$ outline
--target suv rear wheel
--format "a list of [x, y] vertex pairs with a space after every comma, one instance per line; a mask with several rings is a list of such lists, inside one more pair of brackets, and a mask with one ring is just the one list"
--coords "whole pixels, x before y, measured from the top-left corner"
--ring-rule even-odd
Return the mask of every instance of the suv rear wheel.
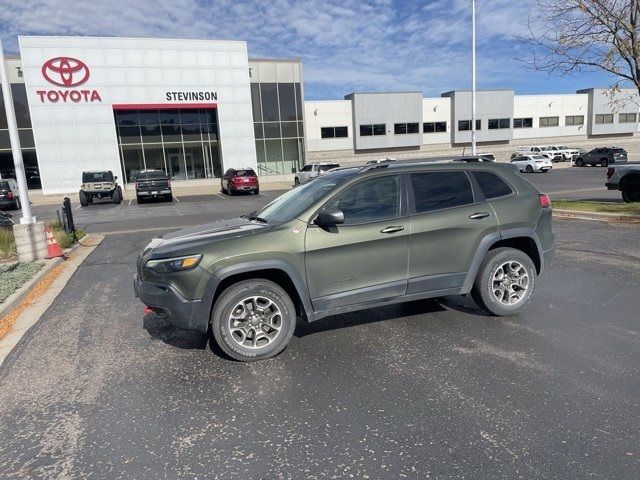
[[575, 166], [580, 167], [584, 167], [584, 162], [582, 158], [579, 158], [575, 160]]
[[536, 269], [530, 257], [520, 250], [502, 247], [488, 252], [480, 267], [471, 293], [474, 300], [480, 307], [494, 315], [499, 316], [515, 315], [521, 312], [531, 300], [535, 286], [536, 276]]
[[602, 160], [601, 158], [600, 165], [603, 167], [607, 167], [609, 163], [608, 159], [604, 158]]
[[213, 309], [210, 322], [216, 342], [225, 353], [234, 359], [242, 361], [255, 361], [275, 356], [286, 347], [295, 329], [297, 316], [293, 302], [284, 289], [269, 280], [257, 279], [239, 282], [227, 288], [217, 300]]
[[79, 200], [82, 207], [83, 205], [83, 207], [88, 205], [88, 201], [86, 193], [84, 191], [80, 190], [79, 195]]

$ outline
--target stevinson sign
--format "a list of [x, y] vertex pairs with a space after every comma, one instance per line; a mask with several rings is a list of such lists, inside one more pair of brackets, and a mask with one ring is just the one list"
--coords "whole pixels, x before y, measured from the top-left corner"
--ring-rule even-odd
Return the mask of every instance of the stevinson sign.
[[93, 89], [77, 88], [89, 81], [90, 75], [90, 69], [83, 61], [70, 57], [55, 57], [48, 60], [42, 65], [41, 70], [42, 75], [45, 80], [57, 88], [35, 91], [42, 103], [82, 103], [101, 102], [102, 100], [97, 90]]

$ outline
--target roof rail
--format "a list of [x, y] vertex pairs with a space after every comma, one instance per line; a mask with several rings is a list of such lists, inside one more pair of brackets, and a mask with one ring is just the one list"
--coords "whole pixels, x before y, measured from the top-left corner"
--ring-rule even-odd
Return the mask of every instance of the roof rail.
[[363, 173], [372, 170], [380, 168], [386, 168], [391, 164], [388, 162], [382, 162], [384, 163], [368, 164], [367, 164], [361, 167], [358, 171], [358, 173]]

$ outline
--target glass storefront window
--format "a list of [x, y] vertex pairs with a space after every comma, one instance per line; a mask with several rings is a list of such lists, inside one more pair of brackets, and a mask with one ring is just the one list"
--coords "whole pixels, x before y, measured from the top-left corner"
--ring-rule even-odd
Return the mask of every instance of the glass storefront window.
[[303, 106], [300, 83], [295, 83], [296, 99], [297, 99], [296, 104], [297, 120], [303, 120]]
[[152, 169], [165, 170], [165, 165], [163, 151], [162, 146], [156, 145], [145, 145], [144, 149], [145, 169]]
[[287, 173], [294, 173], [297, 171], [299, 154], [298, 147], [298, 141], [295, 139], [283, 139], [282, 142], [283, 150], [284, 172]]
[[196, 141], [199, 142], [201, 141], [201, 131], [200, 124], [183, 124], [182, 129], [183, 141], [186, 142]]
[[201, 179], [208, 178], [205, 169], [203, 150], [201, 142], [196, 144], [185, 144], [184, 147], [186, 165], [187, 179]]
[[26, 92], [26, 88], [24, 84], [11, 84], [11, 90], [12, 94], [17, 125], [18, 129], [26, 128], [30, 129], [31, 127], [30, 117]]
[[161, 127], [158, 125], [141, 125], [140, 128], [143, 143], [162, 143], [161, 131]]
[[265, 140], [266, 167], [267, 175], [283, 174], [284, 170], [282, 152], [282, 140]]
[[278, 122], [268, 122], [263, 124], [264, 128], [264, 138], [281, 138], [280, 123]]
[[293, 83], [280, 83], [278, 86], [278, 95], [280, 107], [280, 117], [281, 121], [293, 121], [297, 120], [297, 116], [295, 92]]
[[10, 138], [8, 130], [0, 130], [0, 150], [10, 150], [11, 148]]
[[260, 97], [260, 89], [259, 84], [255, 83], [251, 83], [251, 93], [253, 112], [253, 118], [254, 122], [262, 122], [262, 113]]
[[121, 143], [125, 144], [137, 143], [141, 143], [140, 132], [139, 126], [120, 126], [118, 130], [119, 130], [119, 134]]
[[297, 122], [283, 122], [282, 124], [281, 122], [282, 134], [282, 138], [294, 138], [298, 136], [297, 129]]
[[260, 123], [254, 123], [254, 133], [255, 139], [260, 139], [264, 138], [263, 127], [264, 126]]
[[20, 129], [18, 133], [19, 133], [19, 139], [21, 148], [35, 148], [34, 140], [33, 136], [32, 129]]
[[139, 146], [135, 145], [121, 145], [121, 152], [124, 166], [125, 182], [131, 182], [135, 181], [135, 177], [140, 170], [145, 170], [143, 153]]
[[178, 145], [174, 146], [169, 146], [165, 147], [165, 153], [168, 170], [167, 175], [173, 180], [184, 180], [187, 178], [184, 164], [184, 153], [182, 145]]
[[273, 83], [260, 83], [261, 97], [261, 102], [263, 118], [264, 122], [277, 122], [280, 120], [279, 115], [277, 88], [277, 84]]

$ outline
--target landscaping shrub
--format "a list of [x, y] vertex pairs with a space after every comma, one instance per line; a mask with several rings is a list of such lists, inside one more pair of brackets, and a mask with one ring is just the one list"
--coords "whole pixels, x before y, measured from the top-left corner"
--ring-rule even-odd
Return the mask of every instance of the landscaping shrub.
[[17, 254], [15, 240], [13, 233], [11, 229], [0, 228], [0, 260], [4, 260], [8, 259], [15, 258]]
[[8, 297], [36, 274], [42, 267], [44, 263], [38, 262], [28, 262], [24, 263], [18, 263], [0, 264], [0, 303], [4, 302]]

